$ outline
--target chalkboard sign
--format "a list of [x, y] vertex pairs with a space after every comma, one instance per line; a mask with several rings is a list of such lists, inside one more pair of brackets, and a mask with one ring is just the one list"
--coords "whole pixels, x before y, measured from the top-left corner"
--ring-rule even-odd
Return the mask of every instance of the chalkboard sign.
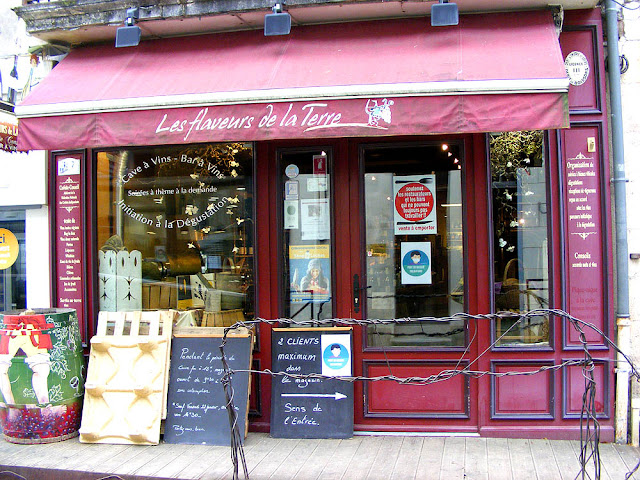
[[[222, 336], [175, 336], [172, 342], [172, 350], [168, 396], [167, 417], [165, 424], [164, 442], [171, 443], [221, 445], [230, 445], [230, 429], [224, 389], [221, 381], [223, 369], [219, 347], [222, 342]], [[225, 356], [231, 370], [249, 370], [251, 363], [252, 337], [248, 335], [229, 335], [225, 347]], [[246, 426], [249, 389], [249, 373], [233, 373], [231, 384], [234, 392], [233, 404], [237, 414], [240, 436], [244, 439]]]
[[[298, 378], [276, 375], [272, 382], [271, 413], [271, 436], [279, 438], [348, 438], [353, 436], [353, 383], [335, 379], [311, 378]], [[293, 374], [303, 374], [315, 373], [330, 376], [352, 376], [352, 328], [336, 327], [324, 329], [316, 328], [276, 328], [272, 330], [272, 371]]]

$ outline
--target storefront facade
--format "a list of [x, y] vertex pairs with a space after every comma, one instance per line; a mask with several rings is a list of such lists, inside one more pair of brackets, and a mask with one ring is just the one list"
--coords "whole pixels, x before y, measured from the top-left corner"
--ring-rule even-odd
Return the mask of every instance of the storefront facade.
[[49, 226], [47, 200], [47, 163], [46, 152], [17, 152], [18, 121], [13, 113], [13, 106], [1, 101], [0, 120], [0, 162], [2, 170], [2, 178], [0, 182], [0, 307], [4, 312], [39, 305], [48, 305], [50, 301], [48, 265], [49, 265], [48, 230]]
[[[101, 45], [75, 49], [20, 106], [20, 149], [50, 149], [51, 236], [55, 239], [53, 305], [78, 309], [84, 342], [92, 336], [98, 310], [177, 308], [182, 311], [239, 312], [246, 320], [288, 318], [308, 322], [330, 319], [448, 318], [441, 322], [354, 326], [354, 375], [363, 376], [429, 377], [445, 370], [466, 369], [493, 374], [474, 378], [461, 375], [429, 385], [404, 385], [393, 382], [356, 382], [354, 398], [354, 430], [394, 432], [457, 432], [492, 436], [578, 438], [584, 383], [580, 367], [545, 368], [584, 356], [579, 336], [569, 323], [546, 311], [515, 327], [506, 319], [449, 318], [455, 315], [562, 308], [613, 338], [608, 144], [600, 11], [565, 11], [561, 34], [550, 10], [534, 11], [461, 16], [458, 27], [429, 27], [425, 17], [298, 27], [288, 37], [266, 38], [254, 31], [143, 41], [138, 47], [122, 49]], [[599, 387], [595, 401], [604, 441], [614, 440], [613, 353], [600, 333], [586, 330]], [[269, 430], [270, 379], [256, 375], [250, 400], [252, 429]], [[270, 325], [259, 325], [253, 366], [260, 371], [271, 366]], [[503, 376], [499, 373], [540, 370], [536, 375]]]

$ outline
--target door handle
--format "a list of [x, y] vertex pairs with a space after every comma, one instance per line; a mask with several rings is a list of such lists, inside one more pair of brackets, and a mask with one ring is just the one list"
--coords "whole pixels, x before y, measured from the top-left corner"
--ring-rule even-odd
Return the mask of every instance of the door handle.
[[355, 313], [359, 313], [360, 307], [360, 293], [361, 289], [360, 286], [359, 275], [358, 274], [354, 274], [353, 279], [353, 305], [354, 311]]

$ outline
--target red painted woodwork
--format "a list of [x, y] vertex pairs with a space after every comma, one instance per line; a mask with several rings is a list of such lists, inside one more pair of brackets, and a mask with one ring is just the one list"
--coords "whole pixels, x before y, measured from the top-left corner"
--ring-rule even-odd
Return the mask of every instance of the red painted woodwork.
[[[460, 417], [467, 417], [467, 410], [468, 378], [462, 374], [447, 380], [427, 385], [404, 385], [390, 381], [371, 382], [365, 385], [367, 410], [364, 416], [411, 417], [422, 417], [422, 418], [455, 416]], [[410, 362], [390, 361], [388, 366], [385, 362], [365, 362], [365, 376], [374, 377], [383, 376], [392, 374], [400, 378], [417, 377], [428, 377], [437, 375], [444, 370], [457, 368], [457, 362]]]
[[[569, 366], [563, 371], [565, 392], [564, 394], [565, 404], [563, 410], [563, 414], [568, 418], [570, 417], [575, 418], [579, 417], [581, 410], [586, 381], [581, 366]], [[596, 363], [593, 373], [596, 384], [595, 408], [598, 415], [605, 418], [609, 416], [611, 411], [610, 405], [607, 401], [610, 386], [609, 377], [607, 374], [606, 364], [602, 363]]]
[[[562, 131], [562, 165], [565, 213], [566, 243], [566, 307], [568, 312], [578, 318], [593, 325], [601, 331], [606, 331], [605, 267], [604, 238], [602, 233], [607, 231], [602, 210], [603, 204], [603, 189], [602, 182], [604, 162], [602, 155], [602, 134], [598, 125], [574, 125], [570, 130]], [[567, 344], [579, 346], [579, 332], [569, 325], [565, 324]], [[591, 343], [603, 343], [602, 336], [587, 326], [583, 327], [586, 339]]]
[[562, 54], [565, 59], [572, 52], [580, 52], [586, 57], [589, 67], [589, 73], [584, 83], [580, 85], [570, 85], [569, 90], [569, 108], [571, 113], [597, 113], [601, 111], [600, 80], [600, 69], [599, 52], [597, 46], [597, 28], [593, 25], [588, 26], [568, 26], [564, 28], [560, 37]]
[[[531, 375], [523, 375], [501, 376], [495, 377], [493, 384], [495, 404], [494, 418], [501, 416], [512, 416], [529, 417], [542, 415], [550, 418], [554, 415], [553, 404], [554, 396], [553, 392], [554, 384], [554, 374], [549, 370]], [[552, 362], [530, 362], [526, 364], [518, 364], [514, 362], [502, 363], [495, 362], [493, 370], [495, 373], [518, 372], [523, 373], [534, 372], [544, 365], [550, 364]]]

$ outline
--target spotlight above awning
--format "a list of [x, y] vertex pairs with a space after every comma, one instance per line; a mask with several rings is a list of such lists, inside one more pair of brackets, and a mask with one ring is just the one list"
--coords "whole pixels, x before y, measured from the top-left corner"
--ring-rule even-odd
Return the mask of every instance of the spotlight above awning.
[[73, 50], [15, 110], [20, 120], [19, 149], [54, 149], [184, 143], [226, 140], [248, 141], [260, 139], [423, 134], [561, 128], [568, 126], [567, 78], [550, 11], [538, 11], [485, 15], [461, 16], [459, 25], [445, 28], [430, 27], [428, 19], [420, 18], [298, 27], [286, 36], [264, 37], [262, 30], [147, 41], [132, 49], [116, 49], [109, 44]]

